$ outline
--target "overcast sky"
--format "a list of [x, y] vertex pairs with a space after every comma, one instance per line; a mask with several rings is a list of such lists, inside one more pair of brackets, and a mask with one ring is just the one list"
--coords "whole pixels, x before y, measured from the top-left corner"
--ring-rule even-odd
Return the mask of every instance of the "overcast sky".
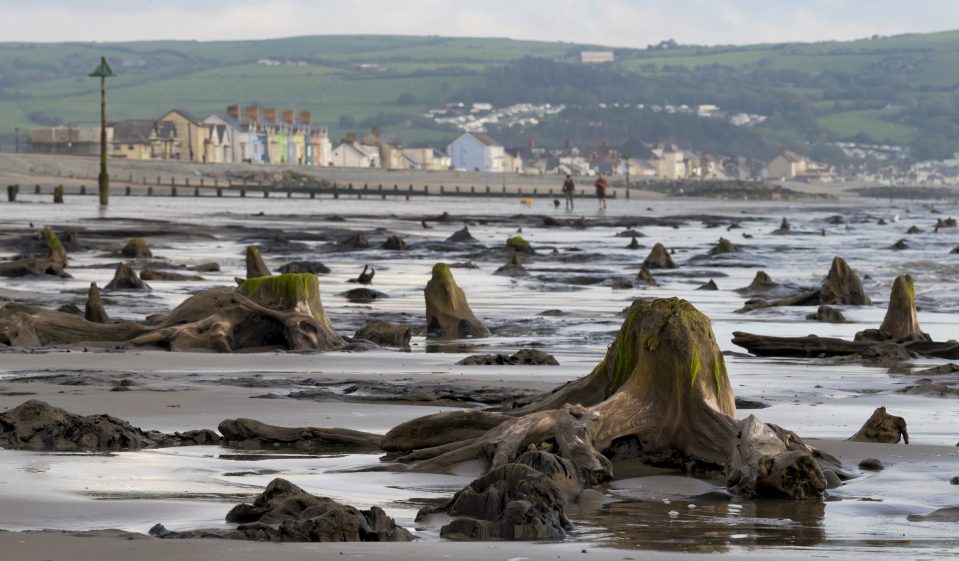
[[320, 34], [390, 34], [501, 37], [642, 47], [671, 37], [682, 43], [709, 44], [742, 44], [764, 42], [839, 40], [871, 36], [959, 28], [959, 1], [951, 0], [433, 0], [0, 0], [0, 41], [111, 41], [157, 39], [251, 39]]

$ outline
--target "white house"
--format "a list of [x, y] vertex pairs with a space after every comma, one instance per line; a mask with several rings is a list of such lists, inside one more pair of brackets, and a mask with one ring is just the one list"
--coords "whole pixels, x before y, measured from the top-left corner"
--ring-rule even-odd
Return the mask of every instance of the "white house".
[[228, 114], [213, 114], [202, 121], [205, 125], [223, 126], [224, 137], [222, 141], [223, 153], [217, 157], [215, 161], [222, 162], [243, 162], [252, 158], [252, 147], [249, 141], [249, 135], [239, 120]]
[[380, 153], [377, 147], [354, 143], [343, 142], [333, 150], [330, 165], [338, 167], [373, 168], [380, 167]]
[[456, 170], [501, 172], [504, 168], [505, 151], [503, 146], [485, 135], [477, 133], [465, 133], [449, 144], [446, 151], [452, 160], [452, 165]]

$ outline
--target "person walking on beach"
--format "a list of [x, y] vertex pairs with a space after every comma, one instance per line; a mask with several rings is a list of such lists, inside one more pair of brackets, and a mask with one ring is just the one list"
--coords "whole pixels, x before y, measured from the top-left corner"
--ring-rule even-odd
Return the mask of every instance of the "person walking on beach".
[[604, 176], [600, 172], [594, 184], [599, 204], [599, 209], [606, 210], [606, 196], [608, 185], [608, 183]]
[[565, 180], [562, 186], [562, 191], [565, 196], [566, 206], [565, 205], [566, 210], [572, 210], [574, 206], [574, 201], [575, 185], [570, 174], [566, 174]]

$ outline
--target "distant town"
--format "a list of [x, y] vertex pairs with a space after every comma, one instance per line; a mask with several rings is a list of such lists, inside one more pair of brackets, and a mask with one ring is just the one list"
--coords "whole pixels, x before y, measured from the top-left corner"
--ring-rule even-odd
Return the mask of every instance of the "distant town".
[[[172, 109], [160, 117], [109, 122], [106, 133], [111, 157], [132, 160], [170, 160], [210, 164], [237, 163], [400, 170], [452, 170], [535, 175], [613, 176], [636, 182], [662, 180], [782, 180], [823, 183], [862, 181], [885, 185], [959, 185], [959, 157], [938, 161], [910, 162], [906, 149], [898, 146], [840, 142], [833, 145], [855, 163], [841, 169], [815, 160], [798, 151], [784, 150], [769, 161], [691, 151], [675, 145], [651, 145], [636, 139], [621, 145], [575, 146], [569, 140], [561, 146], [539, 146], [533, 137], [524, 146], [507, 147], [485, 133], [488, 126], [529, 126], [567, 109], [562, 105], [522, 103], [499, 108], [487, 103], [453, 103], [427, 112], [425, 116], [460, 132], [443, 150], [432, 146], [406, 147], [392, 141], [378, 126], [365, 133], [348, 133], [334, 145], [325, 127], [316, 125], [310, 112], [268, 107], [235, 105], [201, 119], [182, 109]], [[99, 127], [55, 126], [30, 130], [29, 148], [33, 153], [91, 156], [100, 154]], [[638, 105], [634, 107], [655, 112], [684, 113], [707, 119], [724, 119], [737, 126], [749, 126], [763, 122], [765, 116], [739, 113], [730, 115], [714, 105]]]

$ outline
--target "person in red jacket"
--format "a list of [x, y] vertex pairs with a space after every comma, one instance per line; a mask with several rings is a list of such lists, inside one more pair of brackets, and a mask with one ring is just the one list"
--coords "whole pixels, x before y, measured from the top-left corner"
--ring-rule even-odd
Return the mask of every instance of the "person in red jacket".
[[599, 203], [599, 209], [606, 209], [606, 195], [608, 187], [608, 183], [605, 177], [600, 173], [594, 183], [596, 193]]

